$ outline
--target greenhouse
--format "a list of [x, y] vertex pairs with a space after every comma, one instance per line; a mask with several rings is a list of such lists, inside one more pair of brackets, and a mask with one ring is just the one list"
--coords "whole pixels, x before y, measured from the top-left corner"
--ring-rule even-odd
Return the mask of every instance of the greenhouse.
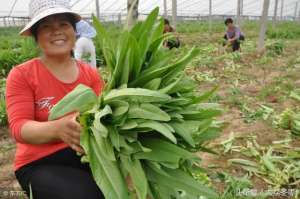
[[300, 199], [300, 0], [91, 0], [6, 0], [0, 6], [0, 198], [51, 199], [195, 199]]

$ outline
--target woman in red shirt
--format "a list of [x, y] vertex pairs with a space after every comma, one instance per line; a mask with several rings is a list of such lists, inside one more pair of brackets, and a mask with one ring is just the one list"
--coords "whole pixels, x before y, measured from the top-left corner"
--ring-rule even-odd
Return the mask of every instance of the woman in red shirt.
[[81, 126], [76, 120], [77, 112], [54, 121], [47, 121], [50, 108], [79, 84], [84, 84], [91, 87], [98, 96], [105, 85], [95, 69], [83, 63], [72, 58], [71, 53], [75, 43], [76, 37], [75, 23], [81, 19], [79, 15], [71, 11], [68, 0], [31, 0], [29, 8], [31, 20], [19, 34], [26, 36], [33, 36], [42, 53], [40, 57], [28, 61], [13, 68], [10, 72], [7, 79], [6, 98], [8, 116], [11, 133], [17, 144], [15, 160], [15, 174], [21, 186], [29, 194], [29, 183], [33, 192], [34, 199], [95, 199], [104, 198], [100, 190], [94, 181], [88, 165], [81, 163], [80, 158], [76, 153], [80, 154], [85, 153], [80, 146], [80, 138]]

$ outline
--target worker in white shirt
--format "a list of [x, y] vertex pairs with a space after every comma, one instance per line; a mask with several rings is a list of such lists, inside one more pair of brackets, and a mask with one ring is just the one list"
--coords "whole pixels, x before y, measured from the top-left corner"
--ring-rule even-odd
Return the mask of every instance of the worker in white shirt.
[[93, 67], [96, 67], [96, 54], [95, 47], [92, 40], [96, 35], [97, 34], [95, 29], [87, 22], [83, 20], [78, 21], [76, 24], [77, 39], [76, 41], [74, 51], [74, 55], [75, 59], [83, 61], [83, 62], [87, 63]]

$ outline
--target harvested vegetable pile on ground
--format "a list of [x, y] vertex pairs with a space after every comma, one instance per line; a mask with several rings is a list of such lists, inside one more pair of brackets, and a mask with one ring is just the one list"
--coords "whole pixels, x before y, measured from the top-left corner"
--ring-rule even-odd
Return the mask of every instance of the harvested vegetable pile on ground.
[[[204, 103], [212, 94], [214, 90], [200, 94], [195, 92], [196, 84], [184, 74], [185, 67], [198, 53], [198, 49], [192, 49], [183, 57], [177, 58], [174, 52], [161, 47], [166, 36], [163, 35], [163, 19], [158, 19], [158, 9], [154, 9], [144, 22], [139, 22], [130, 30], [123, 30], [119, 39], [116, 43], [114, 38], [110, 38], [108, 33], [95, 17], [94, 24], [98, 33], [98, 37], [107, 66], [111, 72], [110, 80], [101, 96], [98, 99], [91, 89], [83, 85], [77, 87], [57, 104], [52, 109], [49, 117], [50, 121], [73, 111], [80, 111], [81, 115], [79, 119], [83, 129], [81, 136], [81, 145], [86, 153], [81, 160], [89, 163], [95, 180], [107, 199], [146, 198], [160, 199], [181, 198], [218, 198], [218, 194], [202, 181], [196, 180], [194, 174], [199, 171], [200, 158], [192, 152], [208, 150], [205, 145], [208, 141], [218, 136], [220, 131], [220, 126], [214, 118], [222, 112], [217, 104]], [[129, 177], [132, 182], [132, 187], [128, 188], [126, 181]]]
[[300, 136], [300, 113], [297, 113], [290, 109], [285, 109], [279, 116], [277, 121], [277, 126], [283, 129], [290, 130], [291, 133], [296, 136]]

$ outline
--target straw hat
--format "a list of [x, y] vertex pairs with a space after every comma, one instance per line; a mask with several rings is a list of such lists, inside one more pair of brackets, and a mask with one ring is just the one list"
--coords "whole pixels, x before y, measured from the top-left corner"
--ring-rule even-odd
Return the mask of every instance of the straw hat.
[[75, 12], [71, 11], [71, 7], [69, 4], [69, 0], [32, 0], [29, 4], [29, 16], [31, 20], [25, 27], [21, 30], [20, 35], [26, 36], [30, 36], [31, 35], [31, 31], [30, 30], [34, 24], [35, 24], [42, 19], [48, 16], [55, 14], [65, 13], [69, 13], [75, 16], [75, 17], [78, 21], [81, 19], [80, 15]]

